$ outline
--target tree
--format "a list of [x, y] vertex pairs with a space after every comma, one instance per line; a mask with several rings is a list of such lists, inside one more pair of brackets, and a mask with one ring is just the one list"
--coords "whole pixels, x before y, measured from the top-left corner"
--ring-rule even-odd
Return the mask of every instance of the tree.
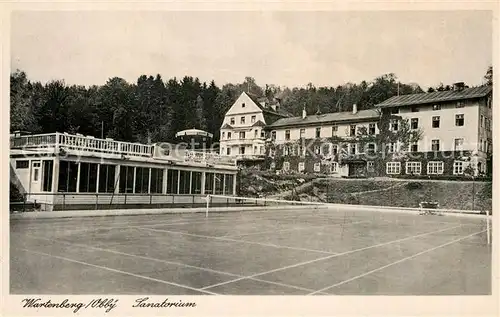
[[20, 130], [24, 131], [37, 132], [39, 129], [34, 115], [32, 106], [33, 98], [33, 87], [27, 79], [26, 73], [18, 70], [10, 76], [10, 130], [13, 131]]
[[485, 84], [491, 86], [493, 85], [493, 69], [491, 65], [488, 68], [486, 73], [484, 77], [485, 81]]

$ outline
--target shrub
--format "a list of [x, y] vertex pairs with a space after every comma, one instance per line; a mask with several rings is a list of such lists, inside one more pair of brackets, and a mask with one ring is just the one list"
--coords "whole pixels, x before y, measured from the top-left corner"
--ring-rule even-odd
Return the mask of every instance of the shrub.
[[418, 182], [411, 182], [407, 184], [406, 183], [406, 188], [409, 190], [415, 190], [422, 189], [423, 187], [422, 183]]

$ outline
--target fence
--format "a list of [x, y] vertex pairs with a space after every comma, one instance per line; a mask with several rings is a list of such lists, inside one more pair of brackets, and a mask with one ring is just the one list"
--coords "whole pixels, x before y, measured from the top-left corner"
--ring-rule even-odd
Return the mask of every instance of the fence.
[[[206, 195], [196, 194], [179, 195], [167, 194], [130, 194], [122, 193], [118, 194], [104, 193], [24, 193], [22, 201], [10, 201], [10, 212], [51, 211], [74, 210], [89, 210], [126, 209], [135, 208], [139, 209], [156, 208], [193, 208], [206, 206]], [[229, 198], [218, 198], [211, 202], [216, 206], [231, 206], [240, 204], [236, 200]], [[29, 196], [33, 198], [28, 200]]]

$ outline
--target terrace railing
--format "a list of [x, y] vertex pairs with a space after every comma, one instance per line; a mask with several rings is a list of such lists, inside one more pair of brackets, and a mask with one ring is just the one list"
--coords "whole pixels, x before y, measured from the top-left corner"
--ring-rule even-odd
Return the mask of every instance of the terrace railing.
[[216, 153], [197, 151], [188, 150], [185, 155], [184, 160], [187, 161], [217, 165], [225, 165], [236, 166], [236, 160], [232, 158], [228, 157], [222, 156]]
[[89, 152], [93, 152], [115, 154], [120, 154], [133, 156], [150, 157], [152, 156], [153, 147], [150, 145], [117, 141], [109, 139], [99, 139], [92, 137], [80, 135], [72, 135], [64, 133], [55, 133], [51, 134], [29, 135], [11, 137], [10, 142], [11, 149], [27, 149], [31, 150], [35, 149], [52, 148], [56, 150], [63, 148], [70, 150]]
[[[63, 149], [81, 152], [96, 153], [102, 153], [124, 155], [142, 157], [153, 157], [154, 147], [153, 145], [116, 141], [111, 139], [100, 139], [92, 137], [80, 135], [73, 135], [65, 133], [54, 133], [50, 134], [27, 135], [21, 136], [11, 136], [10, 141], [10, 145], [11, 149], [23, 149], [27, 150], [48, 149], [53, 149], [56, 151]], [[195, 151], [186, 151], [183, 160], [187, 162], [193, 162], [217, 165], [225, 165], [236, 166], [236, 160], [215, 153]]]

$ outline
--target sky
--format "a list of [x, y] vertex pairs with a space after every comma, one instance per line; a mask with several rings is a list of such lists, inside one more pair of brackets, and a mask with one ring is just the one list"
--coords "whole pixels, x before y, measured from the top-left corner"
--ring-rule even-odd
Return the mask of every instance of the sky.
[[18, 69], [26, 72], [30, 80], [46, 82], [61, 79], [71, 85], [104, 85], [109, 78], [120, 77], [132, 83], [141, 75], [161, 75], [164, 80], [176, 77], [193, 76], [207, 82], [214, 80], [218, 86], [228, 83], [242, 83], [246, 76], [253, 77], [260, 86], [267, 84], [292, 87], [302, 87], [310, 83], [316, 86], [337, 86], [348, 82], [357, 83], [363, 80], [369, 81], [385, 73], [394, 73], [402, 83], [418, 83], [423, 88], [462, 81], [471, 86], [481, 84], [488, 66], [492, 64], [492, 14], [488, 11], [366, 11], [278, 12], [274, 11], [235, 12], [213, 11], [198, 12], [66, 11], [18, 11], [11, 14], [11, 71]]

